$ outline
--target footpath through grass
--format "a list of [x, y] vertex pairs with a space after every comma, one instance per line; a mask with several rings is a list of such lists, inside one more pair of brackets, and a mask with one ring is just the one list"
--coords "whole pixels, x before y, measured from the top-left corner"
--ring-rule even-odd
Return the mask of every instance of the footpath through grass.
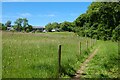
[[99, 49], [98, 53], [94, 56], [94, 57], [89, 63], [84, 73], [85, 74], [87, 75], [82, 75], [83, 78], [116, 78], [120, 77], [118, 73], [119, 71], [118, 66], [119, 62], [118, 64], [119, 59], [118, 48], [118, 44], [117, 42], [107, 41], [98, 41], [97, 44], [97, 46], [100, 46]]

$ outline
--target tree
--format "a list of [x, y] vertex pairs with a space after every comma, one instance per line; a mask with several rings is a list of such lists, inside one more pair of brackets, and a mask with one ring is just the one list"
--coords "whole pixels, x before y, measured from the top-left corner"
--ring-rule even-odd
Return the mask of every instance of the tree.
[[28, 20], [25, 18], [23, 18], [23, 26], [24, 28], [28, 26]]
[[[85, 11], [87, 12], [81, 15], [74, 21], [77, 28], [78, 26], [79, 28], [79, 32], [78, 30], [74, 32], [77, 32], [79, 35], [84, 36], [84, 33], [87, 37], [91, 37], [104, 40], [110, 40], [111, 38], [114, 39], [118, 39], [116, 34], [115, 31], [116, 27], [120, 24], [120, 18], [119, 20], [120, 14], [119, 16], [120, 12], [120, 3], [113, 2], [107, 3], [109, 2], [91, 2], [93, 3], [89, 6], [87, 11]], [[112, 37], [113, 36], [115, 37]]]
[[0, 23], [0, 30], [2, 30], [2, 23]]
[[48, 23], [45, 27], [45, 29], [49, 32], [51, 32], [53, 28], [51, 24], [52, 23]]
[[9, 19], [5, 24], [6, 27], [11, 27], [11, 21]]
[[70, 31], [68, 32], [72, 31], [72, 24], [70, 22], [64, 21], [66, 22], [61, 23], [60, 28], [61, 31]]
[[60, 28], [59, 24], [56, 22], [54, 22], [50, 25], [52, 25], [52, 28]]
[[28, 31], [31, 31], [32, 27], [33, 26], [29, 25], [28, 20], [25, 18], [18, 18], [15, 22], [15, 29], [18, 31], [24, 30], [27, 31], [25, 30], [29, 28], [30, 30]]
[[19, 27], [23, 27], [22, 26], [23, 19], [22, 18], [18, 18], [15, 22], [15, 24], [19, 26]]
[[28, 27], [25, 27], [25, 31], [28, 32], [32, 31], [33, 29], [32, 25], [28, 25]]
[[21, 31], [22, 29], [22, 25], [23, 19], [22, 18], [18, 18], [14, 23], [16, 24], [16, 29], [17, 31]]
[[2, 23], [0, 23], [0, 30], [7, 30], [7, 27]]
[[119, 36], [120, 30], [120, 23], [112, 32], [112, 40], [115, 41], [120, 41], [120, 34]]

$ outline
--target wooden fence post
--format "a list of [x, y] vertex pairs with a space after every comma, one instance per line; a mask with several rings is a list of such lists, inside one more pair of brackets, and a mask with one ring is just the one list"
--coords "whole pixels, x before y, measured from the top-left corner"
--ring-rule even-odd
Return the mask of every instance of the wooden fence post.
[[61, 45], [59, 45], [58, 54], [58, 78], [62, 77], [61, 76]]
[[80, 50], [79, 48], [80, 51], [80, 55], [81, 53], [81, 41], [80, 44]]

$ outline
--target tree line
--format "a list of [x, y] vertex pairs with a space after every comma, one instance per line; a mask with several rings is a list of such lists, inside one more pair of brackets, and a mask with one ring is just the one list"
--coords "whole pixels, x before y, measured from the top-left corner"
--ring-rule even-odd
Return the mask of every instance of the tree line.
[[62, 31], [72, 31], [83, 37], [88, 37], [96, 39], [107, 40], [111, 40], [116, 41], [120, 40], [120, 35], [119, 37], [120, 29], [120, 3], [116, 2], [92, 2], [90, 6], [89, 6], [87, 11], [86, 12], [86, 13], [80, 15], [77, 19], [72, 22], [68, 22], [66, 21], [62, 23], [59, 23], [59, 24], [55, 22], [56, 23], [50, 23], [46, 25], [46, 29], [49, 31], [50, 31], [54, 28], [59, 28], [61, 32]]
[[120, 35], [119, 37], [120, 29], [120, 3], [114, 2], [93, 2], [88, 8], [88, 10], [86, 11], [87, 12], [81, 15], [74, 21], [76, 26], [75, 29], [76, 27], [76, 33], [77, 33], [81, 36], [85, 36], [98, 39], [107, 40], [111, 40], [115, 41], [120, 40]]
[[71, 32], [74, 31], [74, 25], [75, 27], [74, 23], [66, 21], [62, 22], [64, 23], [56, 23], [58, 22], [48, 23], [45, 27], [45, 29], [50, 32], [53, 30], [51, 29], [56, 29], [58, 31], [62, 32], [63, 31], [67, 31]]
[[25, 18], [18, 18], [14, 23], [14, 25], [11, 25], [12, 21], [8, 20], [5, 24], [1, 23], [0, 24], [1, 25], [0, 28], [2, 30], [7, 30], [7, 27], [10, 27], [15, 28], [13, 29], [20, 32], [23, 31], [29, 32], [32, 31], [33, 28], [32, 25], [29, 25], [28, 20]]
[[[56, 29], [58, 31], [65, 31], [74, 32], [78, 34], [80, 36], [84, 37], [88, 37], [100, 40], [111, 40], [116, 41], [120, 40], [120, 35], [119, 37], [120, 29], [120, 3], [116, 2], [92, 2], [90, 6], [89, 6], [87, 11], [86, 12], [86, 13], [80, 15], [77, 19], [72, 22], [65, 21], [61, 23], [54, 22], [52, 23], [48, 23], [45, 27], [45, 29], [49, 32], [53, 31], [52, 30], [52, 29]], [[21, 30], [28, 31], [32, 31], [32, 26], [28, 24], [28, 20], [25, 18], [21, 18], [17, 19], [14, 23], [16, 24], [13, 27], [16, 29], [14, 30], [21, 31]], [[7, 27], [11, 26], [11, 21], [7, 21], [6, 25], [2, 24], [3, 28], [2, 26], [3, 31]]]

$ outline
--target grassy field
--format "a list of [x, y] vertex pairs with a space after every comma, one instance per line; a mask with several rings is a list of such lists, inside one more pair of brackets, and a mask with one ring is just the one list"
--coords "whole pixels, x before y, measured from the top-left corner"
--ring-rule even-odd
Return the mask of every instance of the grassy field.
[[[2, 57], [2, 77], [5, 78], [56, 78], [57, 74], [58, 66], [58, 45], [61, 44], [62, 46], [62, 57], [61, 61], [62, 67], [62, 77], [68, 77], [72, 76], [79, 67], [79, 65], [87, 58], [89, 51], [88, 53], [88, 49], [86, 52], [86, 41], [87, 39], [89, 44], [89, 48], [91, 44], [91, 41], [93, 45], [94, 40], [90, 41], [92, 40], [84, 38], [79, 37], [75, 34], [71, 32], [60, 32], [46, 33], [20, 33], [14, 32], [16, 33], [8, 32], [3, 32], [2, 35]], [[79, 44], [80, 40], [82, 43], [82, 53], [80, 56], [79, 51]]]
[[2, 77], [2, 31], [0, 31], [0, 80]]
[[98, 47], [99, 45], [99, 50], [97, 54], [95, 56], [90, 62], [87, 67], [87, 68], [84, 73], [85, 75], [81, 76], [84, 78], [117, 78], [119, 77], [120, 79], [119, 70], [119, 65], [118, 67], [119, 61], [118, 63], [119, 59], [118, 48], [118, 44], [117, 42], [107, 41], [98, 41], [97, 44]]
[[[86, 75], [82, 75], [83, 78], [115, 78], [119, 77], [118, 74], [118, 48], [118, 44], [117, 42], [107, 41], [97, 41], [97, 43], [96, 44], [95, 42], [95, 40], [90, 40], [92, 39], [79, 37], [76, 34], [68, 32], [42, 33], [20, 33], [14, 32], [16, 33], [8, 32], [3, 32], [2, 35], [2, 45], [0, 49], [2, 49], [2, 77], [5, 78], [56, 78], [58, 74], [58, 45], [61, 44], [62, 46], [62, 56], [61, 60], [62, 70], [62, 77], [71, 77], [74, 73], [75, 75], [76, 70], [78, 70], [80, 65], [83, 63], [88, 56], [90, 52], [92, 52], [96, 47], [97, 49], [99, 45], [99, 50], [95, 56], [89, 63], [84, 73]], [[79, 54], [79, 49], [80, 51], [79, 44], [81, 40], [82, 46], [82, 54]], [[89, 50], [86, 50], [87, 46], [86, 45], [86, 41], [88, 41]], [[91, 44], [92, 46], [94, 42], [95, 43], [93, 47], [94, 48], [90, 48]]]

